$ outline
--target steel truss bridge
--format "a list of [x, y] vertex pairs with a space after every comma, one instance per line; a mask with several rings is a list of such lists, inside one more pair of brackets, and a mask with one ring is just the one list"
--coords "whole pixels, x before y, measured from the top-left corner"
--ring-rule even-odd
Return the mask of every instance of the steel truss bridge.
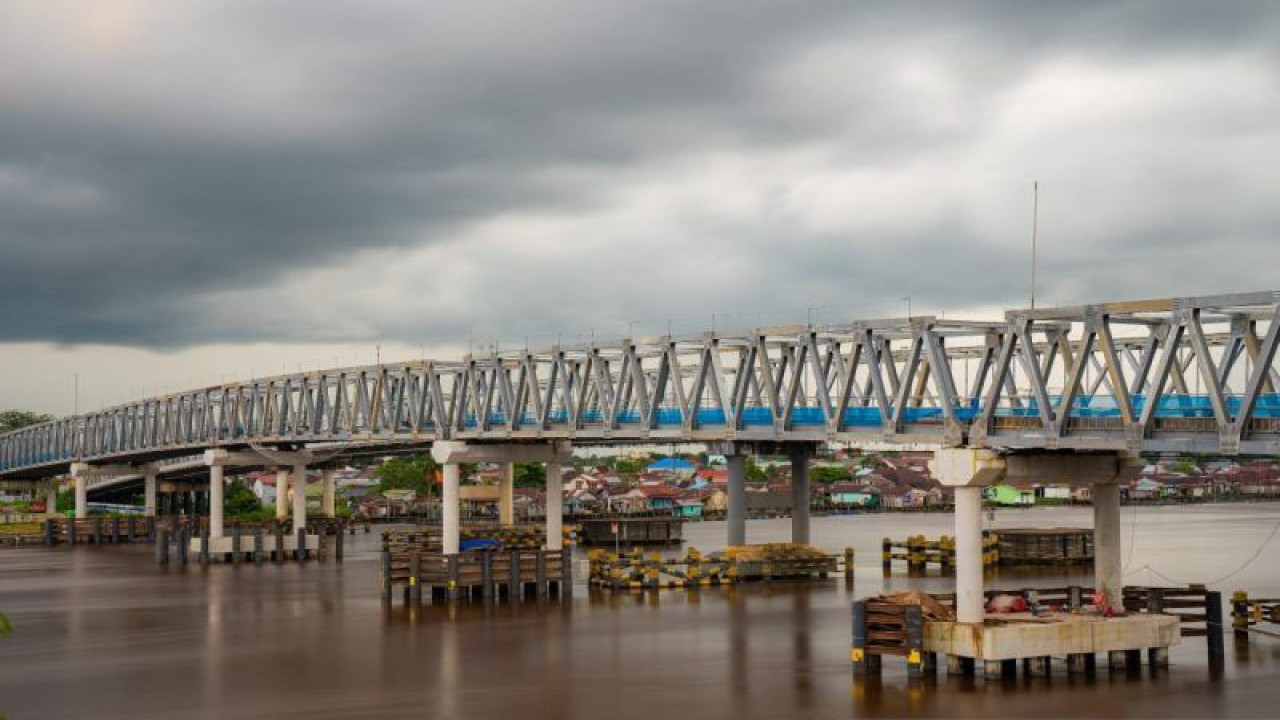
[[460, 361], [427, 360], [275, 376], [155, 397], [0, 435], [0, 480], [37, 480], [67, 473], [70, 462], [137, 463], [192, 456], [210, 448], [345, 446], [394, 449], [445, 440], [482, 443], [567, 441], [581, 445], [696, 442], [892, 442], [1018, 450], [1038, 449], [1280, 454], [1280, 377], [1275, 364], [1280, 321], [1280, 291], [1008, 311], [1002, 320], [962, 320], [928, 316], [822, 325], [794, 325], [633, 339], [468, 357]]

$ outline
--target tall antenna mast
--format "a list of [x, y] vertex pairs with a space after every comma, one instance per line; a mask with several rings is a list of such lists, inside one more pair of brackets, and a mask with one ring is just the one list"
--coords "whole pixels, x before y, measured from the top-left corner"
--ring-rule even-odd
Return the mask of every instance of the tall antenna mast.
[[1031, 250], [1030, 304], [1031, 309], [1035, 309], [1036, 271], [1037, 258], [1038, 210], [1038, 181], [1033, 181], [1033, 220]]

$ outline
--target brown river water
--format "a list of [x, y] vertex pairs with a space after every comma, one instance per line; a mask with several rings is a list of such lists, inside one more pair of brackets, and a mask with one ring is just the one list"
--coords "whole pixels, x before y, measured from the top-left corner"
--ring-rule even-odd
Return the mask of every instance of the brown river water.
[[[880, 537], [949, 533], [951, 516], [909, 514], [815, 518], [813, 542], [835, 552], [849, 545], [859, 551], [858, 577], [851, 589], [842, 580], [607, 596], [578, 585], [571, 602], [422, 607], [383, 609], [378, 592], [377, 533], [356, 536], [342, 564], [155, 566], [149, 546], [0, 550], [0, 607], [16, 624], [14, 635], [0, 641], [0, 712], [13, 720], [29, 718], [435, 718], [602, 718], [1079, 717], [1280, 717], [1280, 638], [1236, 644], [1228, 632], [1226, 666], [1220, 674], [1209, 673], [1203, 639], [1189, 638], [1173, 652], [1169, 671], [1069, 676], [1058, 666], [1050, 677], [997, 681], [946, 676], [909, 686], [901, 662], [888, 658], [880, 681], [853, 681], [848, 662], [850, 600], [893, 587], [950, 588], [949, 578], [883, 578], [879, 566]], [[1218, 589], [1248, 588], [1253, 595], [1280, 596], [1280, 504], [1227, 504], [1122, 509], [1128, 583], [1161, 584], [1156, 572], [1180, 581], [1219, 581]], [[1090, 525], [1088, 508], [999, 510], [991, 527]], [[1085, 571], [1004, 572], [987, 580], [996, 588], [1090, 583]], [[684, 526], [688, 544], [708, 552], [722, 547], [726, 527], [709, 521]], [[749, 522], [750, 542], [786, 541], [789, 520]], [[1253, 556], [1270, 536], [1272, 540], [1251, 564], [1224, 580]], [[577, 558], [579, 583], [586, 577], [585, 554]]]

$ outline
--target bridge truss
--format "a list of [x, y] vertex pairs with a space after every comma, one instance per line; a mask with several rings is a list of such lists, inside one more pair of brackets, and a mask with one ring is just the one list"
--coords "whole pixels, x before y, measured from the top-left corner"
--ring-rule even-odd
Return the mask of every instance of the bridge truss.
[[929, 316], [823, 325], [795, 325], [634, 339], [469, 357], [459, 361], [416, 361], [269, 377], [155, 397], [0, 435], [0, 479], [35, 479], [63, 473], [72, 461], [132, 463], [189, 455], [213, 447], [426, 444], [439, 439], [490, 442], [566, 440], [582, 445], [660, 442], [880, 442], [1018, 449], [1112, 450], [1274, 455], [1280, 450], [1280, 377], [1275, 364], [1280, 321], [1280, 292], [1260, 292], [1011, 311], [995, 322]]

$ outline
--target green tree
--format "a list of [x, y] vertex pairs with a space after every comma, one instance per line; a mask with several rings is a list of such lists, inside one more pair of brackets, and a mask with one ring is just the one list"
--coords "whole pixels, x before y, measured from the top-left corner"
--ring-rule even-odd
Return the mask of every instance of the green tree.
[[745, 466], [746, 481], [754, 483], [762, 483], [767, 482], [768, 478], [766, 472], [758, 465], [754, 456], [750, 456], [746, 459]]
[[812, 481], [819, 483], [828, 484], [847, 481], [852, 478], [852, 474], [846, 467], [828, 466], [814, 466], [809, 471], [809, 476]]
[[544, 488], [546, 484], [546, 479], [545, 466], [541, 463], [516, 463], [514, 466], [514, 486], [525, 488]]
[[50, 421], [54, 419], [51, 415], [22, 410], [10, 409], [12, 410], [0, 411], [0, 434], [25, 427]]
[[394, 489], [410, 489], [423, 496], [430, 495], [438, 465], [431, 456], [422, 454], [391, 458], [378, 467], [375, 473], [379, 481], [378, 492], [383, 492]]
[[614, 457], [612, 461], [612, 468], [617, 472], [621, 474], [637, 474], [644, 471], [648, 464], [647, 459], [641, 458]]
[[[227, 484], [224, 495], [224, 512], [227, 517], [237, 519], [254, 519], [263, 514], [264, 507], [245, 479], [240, 477], [235, 477]], [[274, 516], [274, 510], [265, 508], [271, 511]]]

